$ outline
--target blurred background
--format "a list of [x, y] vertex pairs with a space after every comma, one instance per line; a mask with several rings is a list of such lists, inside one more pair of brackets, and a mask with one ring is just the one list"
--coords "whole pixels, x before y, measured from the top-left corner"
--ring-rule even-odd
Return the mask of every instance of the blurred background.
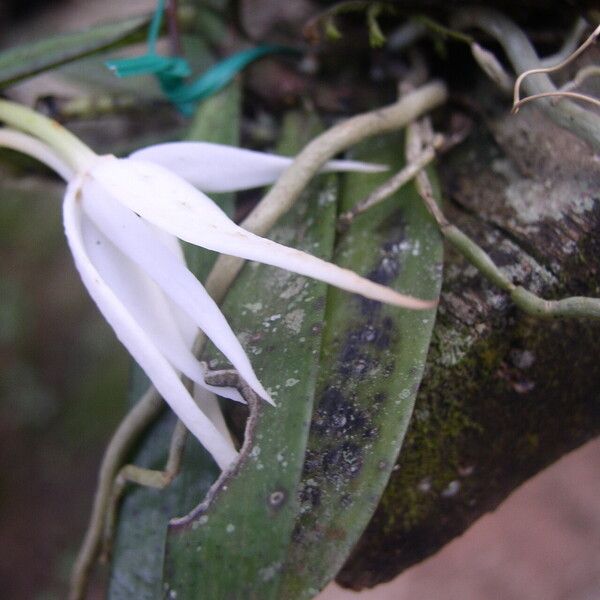
[[[12, 166], [0, 161], [0, 541], [0, 589], [4, 598], [63, 599], [69, 570], [87, 521], [100, 457], [107, 439], [124, 413], [129, 359], [88, 298], [76, 274], [62, 234], [60, 206], [63, 184], [52, 176], [28, 176], [25, 162], [25, 177], [13, 177]], [[600, 597], [600, 441], [594, 441], [566, 457], [522, 487], [494, 513], [488, 515], [435, 556], [404, 573], [393, 582], [357, 595], [332, 586], [322, 594], [321, 600], [349, 598], [379, 599], [518, 600], [593, 600]], [[15, 2], [4, 0], [0, 5], [0, 47], [4, 48], [54, 32], [75, 30], [104, 20], [151, 11], [155, 3], [145, 0], [90, 2]], [[37, 77], [12, 90], [12, 96], [28, 101], [70, 85], [51, 76]], [[91, 597], [102, 597], [100, 584]]]

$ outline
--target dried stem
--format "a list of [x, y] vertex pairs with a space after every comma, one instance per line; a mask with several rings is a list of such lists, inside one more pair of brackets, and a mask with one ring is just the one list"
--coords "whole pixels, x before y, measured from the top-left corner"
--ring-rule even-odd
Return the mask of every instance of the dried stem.
[[[535, 68], [529, 69], [520, 74], [514, 84], [513, 107], [513, 111], [516, 112], [517, 106], [521, 103], [520, 96], [520, 85], [525, 78], [533, 74], [540, 73], [549, 73], [554, 72], [563, 68], [584, 52], [589, 46], [595, 43], [600, 33], [600, 25], [595, 30], [585, 41], [581, 46], [559, 63], [552, 66]], [[536, 97], [541, 97], [539, 93]]]
[[567, 97], [583, 101], [591, 104], [600, 107], [600, 100], [584, 94], [570, 91], [556, 90], [558, 91], [541, 93], [526, 97], [521, 99], [514, 104], [512, 108], [512, 114], [517, 113], [521, 106], [528, 102], [542, 98], [550, 98], [559, 99], [563, 97]]
[[466, 128], [449, 136], [438, 134], [432, 136], [431, 142], [414, 155], [414, 159], [396, 174], [381, 185], [365, 198], [357, 203], [353, 208], [339, 216], [338, 226], [342, 231], [349, 226], [355, 217], [365, 212], [386, 199], [393, 194], [412, 179], [441, 153], [446, 151], [463, 141], [468, 132]]

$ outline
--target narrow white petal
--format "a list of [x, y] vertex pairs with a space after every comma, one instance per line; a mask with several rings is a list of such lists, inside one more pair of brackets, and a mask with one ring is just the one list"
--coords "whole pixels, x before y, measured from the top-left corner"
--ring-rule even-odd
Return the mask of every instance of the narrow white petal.
[[148, 375], [156, 388], [187, 427], [207, 449], [222, 469], [227, 468], [237, 457], [236, 453], [210, 420], [202, 413], [168, 361], [154, 345], [152, 340], [136, 322], [102, 278], [89, 259], [85, 246], [82, 229], [82, 213], [79, 204], [79, 180], [68, 185], [63, 207], [65, 233], [78, 270], [86, 287], [102, 313], [114, 330], [117, 336]]
[[95, 181], [89, 181], [84, 184], [82, 199], [83, 209], [102, 232], [125, 254], [151, 277], [168, 297], [189, 315], [231, 362], [248, 384], [264, 399], [271, 402], [269, 395], [257, 379], [249, 360], [239, 341], [229, 326], [219, 308], [194, 276], [167, 247], [162, 244], [148, 224], [116, 201]]
[[[210, 394], [215, 394], [242, 403], [246, 403], [237, 389], [228, 387], [218, 387], [207, 384], [204, 379], [205, 366], [196, 359], [191, 350], [198, 331], [197, 323], [183, 310], [160, 290], [156, 283], [151, 279], [92, 224], [87, 218], [82, 224], [86, 246], [89, 256], [105, 281], [132, 314], [138, 323], [154, 341], [175, 368], [204, 388]], [[185, 259], [178, 239], [154, 226], [148, 225], [156, 237], [173, 252], [181, 264], [185, 269]]]
[[193, 392], [194, 399], [204, 413], [213, 423], [224, 438], [228, 439], [232, 447], [235, 448], [235, 445], [228, 427], [225, 421], [222, 411], [215, 394], [204, 387], [198, 385], [194, 385]]
[[[204, 142], [174, 142], [151, 146], [134, 152], [130, 158], [154, 163], [164, 167], [182, 177], [205, 192], [223, 192], [254, 188], [273, 183], [292, 162], [291, 158], [229, 146]], [[388, 168], [385, 166], [355, 161], [335, 160], [327, 163], [323, 168], [322, 172], [341, 171], [379, 172]]]
[[[86, 251], [92, 263], [104, 281], [137, 323], [152, 340], [153, 345], [158, 348], [174, 367], [192, 380], [213, 390], [214, 386], [209, 386], [204, 382], [205, 368], [191, 352], [192, 343], [183, 336], [171, 302], [151, 279], [110, 241], [87, 217], [82, 222], [82, 234]], [[238, 391], [226, 387], [221, 394], [237, 401], [243, 401]], [[192, 320], [194, 331], [198, 330]], [[176, 307], [183, 315], [183, 310]]]
[[[198, 332], [198, 327], [191, 317], [186, 313], [176, 304], [172, 302], [169, 298], [164, 298], [170, 307], [173, 316], [188, 348], [192, 348]], [[155, 226], [149, 224], [152, 229], [159, 240], [176, 255], [180, 262], [184, 265], [186, 264], [184, 253], [178, 238]]]
[[400, 306], [415, 309], [431, 308], [434, 303], [401, 294], [391, 289], [368, 280], [352, 272], [307, 254], [249, 233], [235, 224], [206, 196], [181, 179], [157, 165], [135, 161], [115, 159], [101, 163], [90, 173], [117, 198], [137, 214], [183, 240], [215, 251], [265, 263], [312, 277], [365, 297]]
[[239, 228], [235, 234], [228, 232], [216, 235], [210, 230], [202, 239], [202, 246], [216, 251], [278, 267], [319, 280], [347, 291], [359, 294], [367, 298], [402, 307], [413, 309], [428, 309], [434, 306], [435, 302], [424, 300], [401, 294], [390, 288], [364, 278], [354, 272], [300, 251], [260, 237]]

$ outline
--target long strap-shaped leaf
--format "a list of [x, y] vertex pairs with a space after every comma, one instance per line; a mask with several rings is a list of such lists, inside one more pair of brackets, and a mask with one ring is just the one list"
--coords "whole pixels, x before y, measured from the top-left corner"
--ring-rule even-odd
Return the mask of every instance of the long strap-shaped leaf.
[[[298, 281], [297, 277], [264, 267], [247, 267], [225, 306], [234, 308], [236, 296], [244, 299], [247, 312], [262, 321], [261, 331], [246, 330], [256, 354], [253, 360], [266, 384], [277, 393], [278, 409], [263, 406], [250, 458], [217, 496], [215, 501], [170, 531], [164, 569], [165, 589], [179, 598], [273, 598], [290, 600], [313, 597], [338, 571], [369, 520], [391, 472], [409, 420], [424, 365], [434, 319], [431, 313], [403, 311], [329, 289], [323, 321], [320, 283]], [[438, 233], [414, 192], [403, 192], [359, 221], [338, 244], [336, 261], [397, 289], [430, 297], [439, 293], [441, 274], [441, 243]], [[301, 239], [303, 246], [322, 252], [333, 229], [331, 205], [326, 211], [331, 192], [326, 191], [304, 213], [301, 206], [276, 230], [290, 242]], [[396, 136], [364, 146], [363, 158], [395, 163], [402, 152], [401, 138]], [[354, 175], [346, 181], [343, 210], [364, 195], [377, 181]], [[302, 458], [313, 395], [318, 403], [313, 413], [309, 446]], [[229, 316], [237, 329], [250, 319], [239, 311]], [[319, 384], [314, 389], [314, 373], [319, 366]]]
[[[288, 549], [299, 507], [296, 491], [300, 481], [317, 377], [327, 286], [319, 282], [279, 269], [251, 264], [246, 267], [230, 292], [223, 308], [232, 327], [241, 334], [258, 375], [269, 389], [277, 408], [261, 403], [251, 452], [234, 477], [223, 486], [211, 504], [197, 511], [186, 521], [170, 528], [165, 558], [164, 589], [179, 598], [278, 598], [279, 574]], [[319, 177], [308, 189], [296, 208], [275, 227], [270, 237], [329, 260], [333, 249], [336, 212], [337, 180], [335, 176]], [[287, 120], [287, 134], [294, 142], [286, 148], [295, 153], [309, 138], [309, 128], [306, 118]]]
[[[434, 312], [418, 312], [396, 309], [356, 297], [350, 298], [333, 288], [329, 293], [317, 395], [302, 483], [300, 490], [301, 508], [285, 568], [279, 597], [287, 599], [311, 598], [331, 580], [342, 566], [370, 519], [382, 494], [395, 462], [408, 426], [424, 367], [435, 317]], [[434, 297], [439, 294], [441, 283], [442, 242], [436, 228], [412, 187], [405, 187], [386, 202], [358, 219], [336, 247], [335, 262], [403, 292], [423, 297]], [[365, 143], [357, 157], [400, 167], [403, 145], [398, 135]], [[369, 192], [374, 183], [353, 175], [346, 177], [341, 209], [346, 211]]]
[[111, 48], [126, 40], [130, 40], [134, 34], [141, 32], [142, 28], [149, 22], [149, 16], [141, 16], [114, 23], [102, 25], [86, 30], [54, 36], [13, 48], [0, 53], [0, 89], [41, 72], [97, 52]]

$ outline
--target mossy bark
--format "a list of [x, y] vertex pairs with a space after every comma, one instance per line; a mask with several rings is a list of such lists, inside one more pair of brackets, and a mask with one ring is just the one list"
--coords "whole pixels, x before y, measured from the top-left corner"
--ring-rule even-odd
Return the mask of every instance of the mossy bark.
[[[479, 517], [498, 506], [517, 486], [558, 458], [600, 432], [600, 322], [582, 320], [538, 320], [525, 315], [450, 248], [446, 254], [445, 279], [441, 305], [425, 375], [407, 437], [382, 501], [363, 537], [338, 577], [339, 584], [359, 590], [391, 579], [407, 567], [426, 558], [469, 527]], [[515, 116], [488, 116], [469, 142], [446, 161], [442, 169], [448, 217], [472, 236], [513, 279], [549, 299], [572, 295], [599, 295], [600, 168], [588, 147], [549, 122], [532, 106]]]

